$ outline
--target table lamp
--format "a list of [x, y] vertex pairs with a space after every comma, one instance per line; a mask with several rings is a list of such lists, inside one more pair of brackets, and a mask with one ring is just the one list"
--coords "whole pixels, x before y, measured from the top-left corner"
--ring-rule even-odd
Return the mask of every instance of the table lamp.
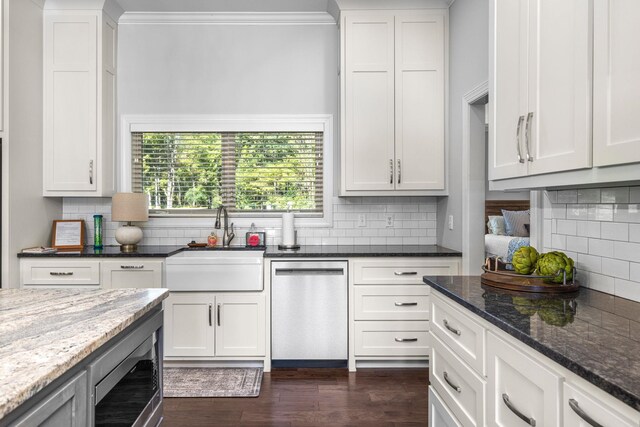
[[141, 241], [143, 234], [140, 228], [131, 224], [133, 222], [140, 222], [148, 220], [148, 208], [147, 195], [143, 193], [115, 193], [112, 198], [112, 221], [126, 222], [126, 224], [117, 229], [115, 235], [115, 239], [121, 246], [121, 252], [133, 252], [137, 250], [137, 243]]

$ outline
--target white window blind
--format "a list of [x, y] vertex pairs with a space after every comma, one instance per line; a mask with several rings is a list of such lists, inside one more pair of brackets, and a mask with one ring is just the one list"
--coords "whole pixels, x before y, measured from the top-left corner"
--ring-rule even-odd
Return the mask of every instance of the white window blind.
[[323, 132], [132, 132], [132, 188], [134, 192], [143, 192], [149, 195], [150, 213], [200, 214], [224, 204], [230, 212], [253, 213], [279, 212], [287, 209], [287, 203], [291, 202], [296, 211], [318, 214], [323, 213]]

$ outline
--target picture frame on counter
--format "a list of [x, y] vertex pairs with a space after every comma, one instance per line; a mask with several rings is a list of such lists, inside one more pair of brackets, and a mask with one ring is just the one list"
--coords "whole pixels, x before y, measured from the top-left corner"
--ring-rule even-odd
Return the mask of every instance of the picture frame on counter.
[[54, 220], [52, 227], [52, 237], [51, 246], [59, 251], [79, 251], [83, 250], [85, 238], [85, 225], [84, 220]]

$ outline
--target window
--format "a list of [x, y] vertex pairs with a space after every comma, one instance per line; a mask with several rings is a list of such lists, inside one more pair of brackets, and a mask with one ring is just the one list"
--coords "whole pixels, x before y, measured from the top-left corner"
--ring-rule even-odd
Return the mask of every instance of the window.
[[133, 131], [131, 135], [131, 177], [132, 191], [149, 194], [150, 213], [191, 214], [206, 213], [223, 203], [230, 212], [254, 214], [258, 213], [279, 212], [287, 209], [287, 203], [291, 202], [294, 210], [312, 215], [323, 216], [323, 132], [315, 131], [293, 132], [209, 132], [143, 132]]

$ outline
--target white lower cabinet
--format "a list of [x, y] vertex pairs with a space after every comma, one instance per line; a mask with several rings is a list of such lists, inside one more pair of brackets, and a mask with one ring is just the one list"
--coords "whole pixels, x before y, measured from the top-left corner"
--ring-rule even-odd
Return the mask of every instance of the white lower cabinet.
[[487, 339], [487, 363], [488, 391], [487, 406], [488, 410], [487, 419], [487, 425], [492, 426], [511, 427], [531, 425], [540, 427], [560, 425], [560, 414], [559, 405], [560, 397], [561, 377], [494, 334], [489, 331]]
[[247, 293], [221, 294], [206, 292], [172, 292], [165, 302], [165, 357], [208, 359], [229, 356], [238, 357], [249, 356], [264, 357], [266, 353], [266, 319], [264, 294]]
[[355, 328], [355, 356], [423, 356], [429, 352], [429, 321], [403, 321], [395, 322], [373, 321], [361, 321], [356, 323]]
[[484, 426], [486, 381], [477, 374], [447, 348], [445, 344], [436, 337], [432, 336], [431, 344], [432, 348], [429, 373], [431, 385], [447, 404], [453, 414], [466, 426]]
[[[631, 420], [632, 414], [625, 415], [627, 408], [622, 408], [620, 404], [612, 397], [607, 395], [597, 394], [588, 392], [574, 381], [566, 381], [563, 386], [563, 401], [562, 406], [564, 427], [588, 427], [595, 426], [638, 427], [637, 413], [635, 422]], [[592, 390], [597, 393], [598, 391]]]
[[162, 287], [163, 283], [163, 261], [148, 259], [131, 259], [124, 258], [114, 261], [101, 261], [101, 282], [103, 288], [147, 288]]
[[444, 403], [438, 394], [434, 390], [433, 386], [429, 386], [429, 393], [428, 397], [429, 407], [428, 411], [429, 417], [429, 426], [434, 427], [460, 427], [462, 426]]
[[215, 355], [220, 356], [265, 356], [266, 331], [265, 326], [265, 299], [263, 294], [244, 295], [246, 294], [228, 294], [216, 296], [216, 348]]

